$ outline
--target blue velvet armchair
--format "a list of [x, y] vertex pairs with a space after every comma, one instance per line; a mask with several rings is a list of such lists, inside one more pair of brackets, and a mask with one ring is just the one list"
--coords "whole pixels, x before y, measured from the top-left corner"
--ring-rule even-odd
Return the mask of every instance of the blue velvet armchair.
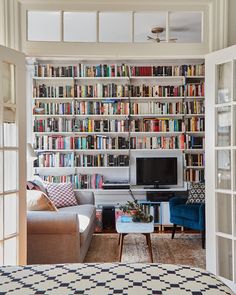
[[187, 198], [188, 197], [174, 197], [169, 200], [170, 209], [170, 222], [173, 223], [172, 240], [174, 237], [177, 225], [183, 226], [192, 229], [196, 230], [200, 230], [202, 235], [202, 248], [205, 248], [205, 205], [204, 203], [198, 204], [186, 204]]

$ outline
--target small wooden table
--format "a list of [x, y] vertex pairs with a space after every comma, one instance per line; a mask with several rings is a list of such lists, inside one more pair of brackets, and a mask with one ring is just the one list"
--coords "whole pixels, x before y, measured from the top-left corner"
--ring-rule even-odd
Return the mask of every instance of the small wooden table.
[[151, 239], [150, 234], [154, 232], [154, 222], [145, 223], [141, 222], [133, 222], [130, 217], [130, 222], [122, 222], [121, 219], [121, 215], [116, 221], [116, 230], [119, 234], [119, 262], [121, 262], [122, 253], [123, 247], [123, 243], [124, 237], [128, 234], [135, 234], [133, 233], [141, 234], [145, 235], [151, 262], [153, 262], [153, 255], [152, 250]]

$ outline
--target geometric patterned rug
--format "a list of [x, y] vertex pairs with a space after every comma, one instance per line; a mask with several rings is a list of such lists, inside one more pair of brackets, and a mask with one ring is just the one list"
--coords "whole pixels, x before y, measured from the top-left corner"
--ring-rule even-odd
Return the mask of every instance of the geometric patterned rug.
[[203, 270], [186, 266], [158, 264], [123, 264], [75, 264], [53, 265], [45, 265], [18, 267], [0, 267], [0, 294], [27, 295], [37, 294], [60, 295], [78, 294], [95, 295], [121, 294], [125, 295], [144, 295], [151, 294], [174, 295], [234, 295], [217, 277]]

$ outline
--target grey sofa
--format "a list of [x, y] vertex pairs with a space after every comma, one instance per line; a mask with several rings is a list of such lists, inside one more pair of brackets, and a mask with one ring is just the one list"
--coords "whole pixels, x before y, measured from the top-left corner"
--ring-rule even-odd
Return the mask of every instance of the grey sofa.
[[57, 212], [49, 211], [28, 211], [27, 216], [27, 264], [42, 264], [69, 263], [82, 262], [86, 255], [94, 232], [95, 224], [96, 210], [94, 204], [94, 196], [92, 192], [80, 193], [76, 193], [78, 206], [62, 208]]

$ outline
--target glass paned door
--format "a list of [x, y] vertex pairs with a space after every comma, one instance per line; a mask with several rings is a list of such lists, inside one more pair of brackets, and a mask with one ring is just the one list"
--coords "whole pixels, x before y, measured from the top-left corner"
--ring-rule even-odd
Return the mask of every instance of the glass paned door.
[[25, 131], [26, 127], [25, 122], [25, 58], [23, 54], [7, 48], [0, 46], [0, 265], [14, 265], [26, 263], [26, 224], [25, 195], [26, 173], [25, 164], [26, 160], [25, 153]]
[[236, 292], [236, 123], [236, 87], [236, 73], [235, 69], [236, 51], [236, 46], [209, 54], [206, 59], [206, 160], [206, 262], [207, 269], [219, 276]]

